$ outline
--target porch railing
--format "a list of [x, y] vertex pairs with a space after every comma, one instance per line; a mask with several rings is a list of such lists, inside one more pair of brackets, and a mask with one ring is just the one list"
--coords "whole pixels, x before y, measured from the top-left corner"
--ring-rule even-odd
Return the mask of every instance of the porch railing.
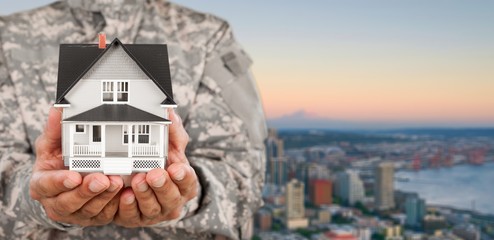
[[159, 154], [159, 149], [157, 145], [133, 145], [132, 148], [132, 152], [133, 156], [158, 156]]
[[75, 156], [86, 156], [97, 155], [101, 155], [101, 145], [73, 145], [74, 149], [73, 152]]

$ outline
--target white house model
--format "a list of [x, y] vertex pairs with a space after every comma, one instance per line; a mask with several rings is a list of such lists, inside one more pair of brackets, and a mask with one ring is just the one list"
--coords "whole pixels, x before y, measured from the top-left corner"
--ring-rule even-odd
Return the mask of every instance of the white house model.
[[165, 44], [122, 44], [117, 38], [110, 44], [106, 44], [105, 37], [100, 35], [100, 44], [62, 44], [60, 48], [58, 81], [56, 102], [54, 106], [63, 108], [62, 131], [62, 146], [64, 163], [71, 170], [82, 172], [102, 172], [108, 175], [126, 175], [136, 172], [145, 172], [155, 168], [164, 168], [168, 150], [168, 114], [168, 108], [177, 107], [173, 100], [167, 49]]

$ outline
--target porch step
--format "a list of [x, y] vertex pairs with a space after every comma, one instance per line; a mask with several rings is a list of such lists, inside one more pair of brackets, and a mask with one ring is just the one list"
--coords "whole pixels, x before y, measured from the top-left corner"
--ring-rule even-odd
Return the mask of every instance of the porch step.
[[103, 173], [106, 175], [130, 175], [132, 172], [133, 166], [133, 162], [131, 158], [107, 158], [102, 161]]

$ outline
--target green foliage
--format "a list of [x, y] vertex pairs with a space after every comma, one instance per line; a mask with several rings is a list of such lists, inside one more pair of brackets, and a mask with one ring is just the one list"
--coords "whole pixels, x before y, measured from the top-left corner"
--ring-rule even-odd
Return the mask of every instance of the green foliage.
[[341, 205], [342, 204], [342, 200], [340, 198], [336, 196], [334, 196], [333, 199], [333, 203], [336, 204]]
[[335, 215], [331, 218], [332, 223], [339, 224], [350, 224], [354, 221], [352, 219], [348, 218], [345, 217], [339, 214]]
[[373, 214], [364, 204], [359, 201], [355, 203], [354, 208], [358, 209], [365, 215], [373, 215]]
[[278, 232], [282, 230], [283, 228], [283, 226], [281, 224], [277, 222], [273, 222], [272, 227], [272, 231]]
[[254, 235], [251, 240], [262, 240], [259, 236], [255, 235]]
[[384, 234], [380, 233], [374, 233], [373, 235], [372, 233], [371, 239], [374, 240], [384, 240], [386, 239]]
[[319, 233], [319, 231], [306, 229], [297, 229], [296, 232], [301, 235], [305, 237], [310, 239], [313, 234], [315, 234]]

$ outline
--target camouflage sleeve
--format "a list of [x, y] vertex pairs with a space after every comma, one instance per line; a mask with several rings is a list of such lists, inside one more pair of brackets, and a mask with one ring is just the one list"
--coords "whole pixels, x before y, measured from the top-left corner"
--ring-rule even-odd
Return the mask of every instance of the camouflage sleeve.
[[[35, 234], [45, 228], [54, 228], [63, 229], [62, 226], [53, 222], [47, 218], [42, 207], [38, 202], [31, 199], [29, 193], [29, 181], [32, 169], [33, 163], [35, 159], [30, 144], [28, 143], [20, 108], [19, 109], [18, 98], [15, 93], [15, 89], [6, 64], [3, 50], [4, 46], [0, 40], [0, 208], [2, 215], [0, 218], [0, 239], [4, 239], [6, 235], [25, 236]], [[0, 31], [2, 31], [2, 19], [0, 19]]]
[[252, 234], [253, 214], [262, 204], [261, 191], [264, 178], [265, 157], [263, 143], [266, 133], [265, 121], [261, 102], [253, 78], [248, 71], [251, 61], [234, 39], [230, 27], [225, 23], [216, 34], [211, 43], [211, 49], [207, 58], [203, 77], [194, 102], [189, 115], [185, 120], [186, 129], [191, 138], [187, 151], [188, 157], [199, 176], [202, 188], [202, 195], [199, 208], [193, 216], [185, 218], [183, 222], [185, 228], [194, 228], [200, 231], [205, 231], [235, 239], [239, 238], [244, 239], [250, 238]]

